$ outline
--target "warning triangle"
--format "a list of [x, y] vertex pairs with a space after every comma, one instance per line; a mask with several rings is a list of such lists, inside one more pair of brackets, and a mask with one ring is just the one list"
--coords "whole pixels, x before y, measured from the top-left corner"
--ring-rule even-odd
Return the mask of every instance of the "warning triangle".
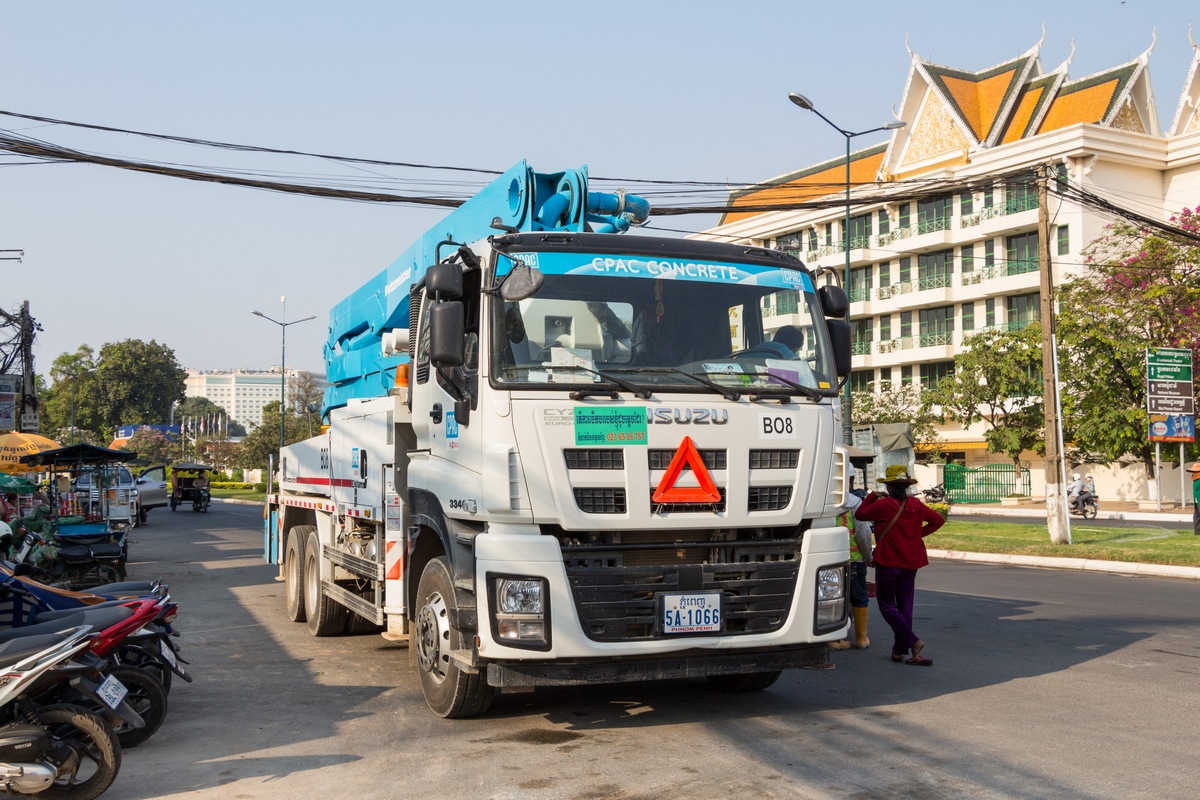
[[[691, 437], [685, 436], [651, 498], [653, 503], [669, 503], [706, 504], [720, 502], [720, 494]], [[685, 466], [690, 467], [701, 484], [697, 487], [676, 487], [675, 483], [680, 476]]]

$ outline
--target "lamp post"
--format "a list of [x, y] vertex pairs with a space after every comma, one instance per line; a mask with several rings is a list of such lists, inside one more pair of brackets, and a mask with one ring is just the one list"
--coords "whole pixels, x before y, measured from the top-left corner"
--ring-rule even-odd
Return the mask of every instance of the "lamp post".
[[[844, 240], [845, 262], [843, 283], [848, 296], [851, 288], [850, 222], [851, 214], [851, 140], [856, 137], [875, 132], [896, 130], [905, 126], [906, 121], [893, 121], [880, 126], [865, 130], [853, 132], [840, 127], [815, 108], [811, 101], [801, 94], [793, 92], [788, 94], [790, 101], [801, 108], [812, 112], [845, 137], [846, 149], [845, 172], [845, 191], [846, 203], [844, 223]], [[853, 445], [853, 427], [851, 417], [851, 385], [848, 379], [845, 386], [843, 401], [843, 432], [844, 442], [849, 445]], [[850, 314], [847, 308], [846, 321], [850, 322]]]
[[280, 454], [284, 446], [285, 438], [286, 381], [286, 328], [291, 325], [315, 319], [316, 317], [311, 315], [302, 319], [286, 322], [286, 296], [281, 296], [282, 311], [283, 320], [276, 320], [257, 310], [252, 310], [252, 314], [279, 325], [281, 330], [281, 392], [280, 415]]

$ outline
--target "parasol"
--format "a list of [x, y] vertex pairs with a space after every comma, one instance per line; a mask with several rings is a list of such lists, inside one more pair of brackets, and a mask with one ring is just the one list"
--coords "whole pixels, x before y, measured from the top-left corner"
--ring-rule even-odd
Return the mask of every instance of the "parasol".
[[21, 456], [57, 449], [61, 447], [57, 442], [37, 434], [14, 432], [10, 432], [0, 435], [0, 472], [11, 474], [22, 474], [38, 468], [20, 462]]

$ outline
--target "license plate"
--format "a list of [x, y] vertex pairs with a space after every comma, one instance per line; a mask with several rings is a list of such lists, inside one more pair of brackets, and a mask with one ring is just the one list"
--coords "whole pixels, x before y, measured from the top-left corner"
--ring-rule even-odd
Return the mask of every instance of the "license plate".
[[177, 659], [171, 647], [164, 641], [160, 640], [160, 651], [163, 658], [172, 668], [178, 668]]
[[702, 593], [668, 593], [659, 595], [660, 629], [662, 634], [669, 635], [707, 633], [719, 633], [722, 628], [722, 594], [718, 592], [704, 592]]
[[103, 703], [111, 709], [115, 709], [120, 706], [129, 691], [118, 679], [110, 675], [101, 683], [97, 690], [97, 694]]

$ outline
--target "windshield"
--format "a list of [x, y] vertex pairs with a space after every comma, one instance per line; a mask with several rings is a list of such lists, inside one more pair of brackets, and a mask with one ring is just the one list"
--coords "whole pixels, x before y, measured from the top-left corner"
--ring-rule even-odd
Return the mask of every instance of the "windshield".
[[743, 391], [784, 391], [799, 386], [825, 394], [835, 394], [837, 381], [822, 317], [810, 277], [800, 271], [753, 263], [677, 261], [662, 258], [545, 251], [498, 256], [497, 275], [502, 278], [518, 259], [544, 272], [545, 282], [534, 296], [515, 302], [496, 302], [493, 306], [492, 333], [493, 340], [492, 379], [499, 384], [606, 384], [620, 381], [657, 390], [669, 387], [689, 391], [733, 387]]

